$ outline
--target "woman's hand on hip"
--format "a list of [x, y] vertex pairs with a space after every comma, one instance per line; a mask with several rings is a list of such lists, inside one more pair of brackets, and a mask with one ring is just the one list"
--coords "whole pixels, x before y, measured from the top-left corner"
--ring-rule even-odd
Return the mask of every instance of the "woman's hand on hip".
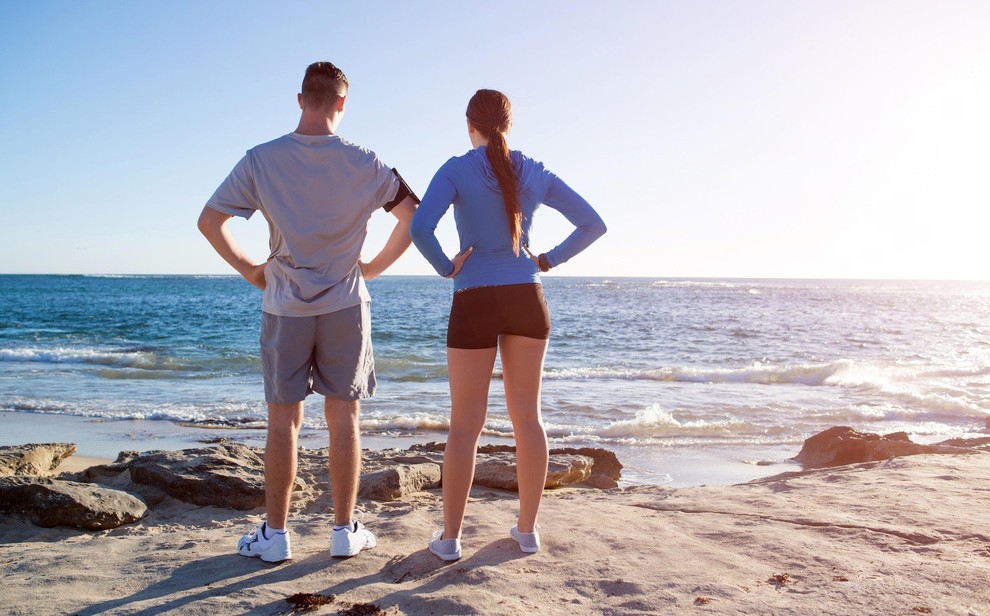
[[469, 258], [473, 251], [473, 247], [469, 247], [453, 257], [452, 262], [454, 267], [452, 271], [446, 278], [454, 278], [460, 271], [465, 261]]

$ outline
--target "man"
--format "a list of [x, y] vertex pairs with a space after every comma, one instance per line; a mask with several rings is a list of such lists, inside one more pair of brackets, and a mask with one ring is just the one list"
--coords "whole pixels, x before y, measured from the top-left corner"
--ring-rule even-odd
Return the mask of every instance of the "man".
[[[312, 391], [325, 395], [325, 414], [330, 436], [330, 473], [335, 521], [331, 537], [331, 556], [350, 557], [377, 544], [373, 534], [352, 518], [356, 502], [360, 468], [359, 399], [373, 395], [376, 385], [370, 330], [370, 297], [364, 283], [386, 270], [410, 245], [408, 229], [418, 201], [396, 172], [382, 164], [374, 153], [341, 139], [335, 133], [344, 113], [348, 82], [343, 73], [330, 62], [316, 62], [307, 68], [298, 100], [302, 113], [296, 131], [249, 150], [205, 205], [197, 225], [220, 256], [253, 285], [263, 289], [261, 351], [269, 421], [265, 454], [267, 520], [237, 543], [239, 554], [275, 563], [292, 558], [287, 523], [291, 488], [297, 471], [297, 440], [303, 417], [303, 399]], [[256, 265], [240, 250], [226, 226], [232, 216], [248, 217], [260, 210], [269, 223], [271, 255], [266, 263]], [[381, 207], [399, 219], [382, 251], [368, 263], [358, 262], [371, 215]]]

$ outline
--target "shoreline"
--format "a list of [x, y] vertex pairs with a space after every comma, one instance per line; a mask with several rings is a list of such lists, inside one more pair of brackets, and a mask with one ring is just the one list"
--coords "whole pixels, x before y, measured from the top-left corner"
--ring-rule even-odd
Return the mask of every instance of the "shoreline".
[[[154, 419], [113, 419], [62, 414], [0, 411], [0, 422], [6, 427], [0, 437], [0, 446], [55, 442], [73, 442], [78, 451], [63, 464], [77, 465], [79, 458], [92, 458], [101, 462], [112, 461], [123, 451], [179, 450], [203, 446], [225, 438], [233, 442], [259, 447], [265, 446], [265, 429], [256, 427], [198, 426], [194, 424]], [[736, 446], [697, 448], [638, 448], [588, 443], [590, 447], [605, 447], [615, 452], [625, 467], [620, 485], [653, 485], [671, 487], [737, 484], [800, 469], [800, 465], [787, 459], [797, 454], [799, 448]], [[400, 449], [433, 441], [446, 442], [446, 434], [438, 432], [362, 434], [362, 448], [371, 450]], [[319, 449], [327, 447], [327, 434], [324, 429], [302, 428], [299, 443], [302, 448]], [[482, 435], [481, 444], [514, 445], [514, 439]], [[586, 446], [573, 443], [557, 444], [551, 442], [551, 448]], [[656, 468], [669, 468], [665, 475]]]

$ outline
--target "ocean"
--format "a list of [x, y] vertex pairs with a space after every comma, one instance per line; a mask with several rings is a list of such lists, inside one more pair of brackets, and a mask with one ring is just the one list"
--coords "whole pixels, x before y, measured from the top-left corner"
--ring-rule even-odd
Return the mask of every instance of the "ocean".
[[[546, 277], [544, 286], [554, 325], [544, 375], [543, 412], [552, 446], [595, 446], [613, 449], [625, 464], [628, 481], [675, 485], [735, 482], [788, 470], [805, 437], [837, 424], [880, 433], [906, 431], [919, 443], [990, 434], [990, 282], [654, 279]], [[265, 418], [258, 344], [261, 293], [235, 276], [72, 276], [0, 275], [0, 412], [76, 416], [108, 421], [144, 420], [142, 430], [207, 423], [256, 428]], [[369, 283], [379, 392], [362, 404], [362, 432], [380, 441], [444, 440], [448, 417], [444, 332], [451, 293], [450, 282], [436, 277], [383, 277]], [[512, 442], [497, 365], [484, 439], [489, 442]], [[325, 428], [320, 397], [309, 397], [305, 430], [316, 432]], [[71, 440], [71, 435], [52, 435], [50, 440]]]

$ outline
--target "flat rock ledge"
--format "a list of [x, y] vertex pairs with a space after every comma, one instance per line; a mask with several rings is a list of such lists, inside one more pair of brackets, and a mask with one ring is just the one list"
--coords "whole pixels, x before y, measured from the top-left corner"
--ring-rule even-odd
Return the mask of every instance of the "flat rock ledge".
[[50, 478], [21, 476], [0, 478], [0, 512], [26, 517], [36, 524], [44, 527], [67, 526], [90, 530], [106, 530], [137, 521], [145, 515], [147, 508], [144, 502], [132, 495], [122, 491], [94, 485]]
[[[598, 489], [617, 488], [623, 466], [614, 453], [605, 448], [551, 448], [547, 481], [544, 488], [550, 489], [574, 485]], [[510, 445], [481, 445], [478, 451], [474, 485], [514, 491], [519, 490], [516, 478], [515, 447]], [[442, 463], [442, 457], [445, 447], [445, 443], [432, 442], [411, 446], [407, 451]]]
[[[140, 492], [151, 505], [155, 505], [154, 491], [160, 491], [174, 498], [193, 504], [243, 510], [264, 506], [264, 466], [262, 449], [238, 444], [221, 443], [216, 445], [179, 451], [123, 452], [113, 464], [95, 466], [64, 478], [78, 481], [108, 485], [121, 489]], [[364, 450], [359, 494], [362, 498], [379, 501], [394, 501], [422, 491], [441, 487], [443, 443], [422, 444], [406, 449]], [[614, 488], [622, 466], [611, 452], [596, 449], [598, 458], [575, 453], [552, 453], [546, 488], [554, 488], [583, 483], [585, 487]], [[517, 490], [514, 448], [481, 449], [478, 456], [475, 485], [506, 490]], [[294, 486], [295, 500], [312, 503], [319, 495], [306, 487], [310, 484], [319, 484], [321, 491], [328, 491], [327, 449], [311, 450], [302, 449], [299, 456], [299, 478]], [[599, 458], [605, 472], [596, 474]]]
[[[515, 455], [507, 453], [486, 454], [483, 459], [479, 459], [476, 465], [474, 484], [487, 487], [511, 491], [518, 491], [517, 471]], [[590, 478], [594, 460], [586, 456], [564, 454], [552, 455], [549, 461], [547, 479], [544, 488], [551, 489], [581, 483]]]
[[[127, 463], [131, 478], [135, 483], [153, 486], [182, 501], [203, 506], [216, 506], [240, 510], [250, 510], [265, 504], [264, 462], [262, 450], [238, 444], [226, 443], [210, 447], [173, 451], [161, 451], [151, 452], [131, 458]], [[305, 484], [297, 478], [293, 491], [305, 490]]]
[[76, 453], [76, 445], [71, 443], [47, 443], [45, 444], [31, 444], [0, 447], [0, 477], [19, 476], [38, 476], [54, 471], [67, 458]]
[[[195, 505], [247, 511], [265, 505], [263, 449], [223, 441], [214, 445], [178, 451], [122, 452], [114, 463], [94, 466], [77, 473], [64, 473], [58, 477], [38, 477], [34, 473], [49, 473], [75, 451], [75, 444], [28, 445], [4, 448], [6, 472], [18, 472], [16, 476], [0, 477], [0, 512], [27, 518], [41, 526], [67, 526], [90, 530], [105, 530], [140, 520], [151, 509], [168, 502], [169, 497]], [[392, 502], [441, 485], [444, 443], [431, 443], [402, 450], [364, 450], [359, 491], [361, 499]], [[601, 449], [552, 450], [546, 487], [552, 489], [576, 484], [603, 489], [616, 487], [622, 466], [611, 452]], [[330, 490], [326, 450], [302, 450], [299, 456], [299, 476], [293, 488], [293, 499], [301, 510], [326, 508]], [[479, 449], [474, 485], [504, 490], [518, 491], [514, 446], [487, 446]]]
[[391, 501], [398, 500], [407, 495], [420, 491], [439, 487], [441, 482], [441, 465], [433, 462], [406, 464], [401, 463], [385, 469], [363, 475], [361, 479], [359, 496], [373, 500], [382, 501]]

